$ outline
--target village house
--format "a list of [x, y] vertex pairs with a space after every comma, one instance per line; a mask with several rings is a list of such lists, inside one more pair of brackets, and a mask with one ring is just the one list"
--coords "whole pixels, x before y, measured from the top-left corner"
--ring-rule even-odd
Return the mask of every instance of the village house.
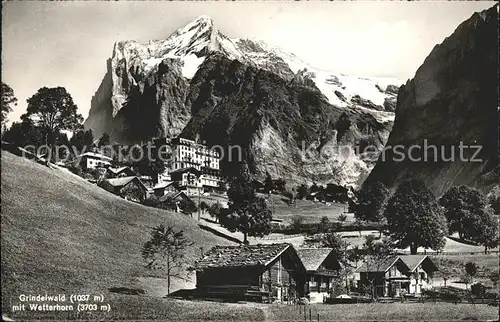
[[109, 157], [95, 152], [85, 152], [77, 157], [77, 158], [80, 162], [81, 167], [86, 170], [95, 169], [99, 167], [107, 167], [111, 165], [112, 158]]
[[372, 281], [375, 286], [375, 295], [385, 297], [385, 296], [392, 297], [400, 296], [401, 294], [420, 295], [423, 290], [432, 288], [432, 277], [434, 272], [438, 270], [436, 266], [427, 255], [402, 255], [398, 256], [391, 256], [379, 261], [373, 262], [365, 262], [356, 270], [358, 283], [358, 287], [362, 285], [371, 286]]
[[280, 244], [227, 246], [216, 246], [206, 253], [202, 259], [196, 263], [196, 287], [201, 296], [233, 299], [244, 299], [258, 301], [289, 301], [304, 296], [304, 290], [306, 270], [293, 246], [287, 243], [278, 243]]
[[177, 188], [175, 183], [171, 181], [172, 182], [161, 182], [155, 185], [152, 189], [154, 191], [154, 195], [157, 197], [161, 197], [169, 193], [173, 192], [177, 192], [181, 191]]
[[309, 299], [310, 303], [322, 303], [332, 292], [334, 279], [338, 278], [341, 267], [337, 257], [332, 248], [301, 248], [296, 251], [306, 269], [307, 274], [306, 281], [305, 292]]
[[408, 294], [421, 294], [422, 291], [433, 287], [433, 275], [438, 269], [429, 256], [425, 255], [401, 255], [400, 257], [406, 265], [408, 267], [408, 271], [405, 273], [409, 276], [410, 280]]
[[99, 184], [102, 188], [110, 192], [120, 196], [128, 200], [142, 203], [145, 200], [147, 192], [147, 188], [141, 181], [138, 177], [134, 176], [128, 176], [130, 177], [125, 177], [109, 179], [104, 180]]
[[189, 202], [195, 205], [195, 202], [190, 198], [182, 191], [169, 191], [159, 198], [157, 203], [156, 205], [157, 207], [165, 203], [174, 203], [175, 205], [175, 209], [173, 209], [177, 212], [181, 212], [180, 206], [180, 202], [184, 200], [185, 201]]
[[115, 178], [131, 176], [136, 176], [136, 175], [133, 170], [126, 166], [121, 166], [123, 167], [114, 168], [116, 167], [109, 167], [106, 169], [107, 173], [106, 174], [107, 178]]
[[189, 168], [184, 168], [171, 171], [170, 174], [172, 180], [177, 183], [178, 188], [183, 191], [189, 196], [196, 195], [201, 193], [201, 183], [199, 179], [201, 175], [201, 171], [193, 167], [187, 167]]

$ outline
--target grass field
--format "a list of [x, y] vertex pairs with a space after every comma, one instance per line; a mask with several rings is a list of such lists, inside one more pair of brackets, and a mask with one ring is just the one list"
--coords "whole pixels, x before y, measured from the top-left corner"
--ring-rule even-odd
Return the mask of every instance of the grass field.
[[[372, 304], [337, 304], [333, 305], [321, 304], [316, 304], [310, 305], [312, 316], [312, 321], [317, 321], [317, 316], [319, 312], [319, 321], [449, 321], [469, 319], [482, 320], [489, 320], [498, 319], [498, 308], [485, 305], [479, 305], [463, 304], [455, 305], [451, 303], [388, 303], [384, 304], [380, 303]], [[275, 321], [304, 321], [304, 315], [300, 314], [297, 308], [293, 306], [283, 305], [272, 305], [269, 309], [269, 319]], [[307, 321], [309, 321], [309, 307], [307, 307]]]
[[446, 254], [430, 257], [436, 262], [446, 266], [451, 272], [453, 277], [459, 277], [463, 274], [465, 265], [467, 262], [471, 262], [475, 263], [478, 267], [477, 278], [488, 278], [489, 273], [494, 271], [498, 271], [499, 267], [499, 253], [494, 254], [486, 254], [464, 255], [446, 255]]
[[[199, 229], [196, 220], [183, 215], [132, 203], [109, 193], [73, 175], [58, 169], [52, 169], [2, 151], [1, 210], [2, 313], [8, 315], [20, 294], [62, 293], [67, 294], [103, 294], [106, 299], [115, 299], [111, 306], [122, 305], [126, 307], [130, 296], [109, 292], [110, 288], [125, 288], [146, 290], [146, 295], [159, 297], [166, 294], [166, 281], [161, 273], [145, 270], [140, 253], [142, 245], [148, 240], [150, 228], [162, 223], [184, 230], [188, 238], [195, 242], [186, 259], [193, 260], [200, 255], [200, 247], [208, 248], [217, 244], [230, 244], [230, 242]], [[194, 286], [194, 276], [187, 281], [173, 279], [172, 290]], [[144, 301], [144, 309], [154, 312], [155, 308], [148, 301]]]
[[[292, 218], [297, 215], [304, 217], [304, 222], [311, 223], [319, 222], [323, 216], [327, 216], [330, 221], [335, 221], [343, 213], [348, 210], [348, 206], [346, 204], [332, 203], [326, 204], [319, 202], [315, 202], [308, 200], [296, 200], [296, 206], [290, 206], [282, 200], [285, 197], [277, 195], [272, 195], [272, 199], [274, 203], [274, 218], [281, 219], [286, 222], [291, 222]], [[347, 221], [354, 221], [354, 217], [348, 213]], [[268, 198], [268, 195], [261, 195], [265, 198]]]

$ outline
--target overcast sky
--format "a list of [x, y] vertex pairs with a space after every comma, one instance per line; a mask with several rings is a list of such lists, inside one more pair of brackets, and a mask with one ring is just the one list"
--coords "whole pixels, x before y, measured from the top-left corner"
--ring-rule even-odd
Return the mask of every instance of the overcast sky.
[[150, 39], [164, 39], [171, 33], [203, 14], [212, 17], [216, 27], [229, 37], [259, 39], [293, 53], [312, 66], [331, 71], [363, 76], [395, 77], [404, 80], [412, 77], [432, 48], [452, 33], [457, 26], [475, 12], [492, 7], [495, 2], [445, 1], [405, 2], [401, 1], [353, 2], [166, 2], [89, 2], [80, 1], [60, 2], [34, 2], [14, 1], [3, 3], [2, 18], [2, 80], [13, 88], [20, 102], [8, 119], [16, 121], [26, 111], [26, 99], [35, 93], [40, 87], [64, 86], [70, 92], [84, 117], [87, 117], [91, 98], [98, 87], [106, 71], [106, 59], [111, 56], [113, 44], [120, 40], [146, 41]]

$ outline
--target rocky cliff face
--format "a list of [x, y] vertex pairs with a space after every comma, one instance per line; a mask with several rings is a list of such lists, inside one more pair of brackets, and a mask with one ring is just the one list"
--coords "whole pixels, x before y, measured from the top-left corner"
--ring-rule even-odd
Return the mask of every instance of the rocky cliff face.
[[[327, 72], [310, 67], [295, 56], [261, 42], [244, 39], [229, 39], [217, 30], [209, 18], [202, 16], [192, 23], [178, 30], [166, 39], [140, 44], [133, 41], [119, 42], [115, 45], [112, 58], [108, 62], [108, 71], [93, 99], [89, 116], [85, 123], [97, 136], [107, 131], [114, 142], [135, 143], [157, 137], [198, 137], [209, 145], [240, 145], [253, 173], [259, 176], [268, 171], [274, 175], [300, 182], [334, 182], [340, 184], [359, 185], [368, 174], [375, 162], [365, 155], [376, 156], [384, 144], [392, 127], [398, 80], [361, 78]], [[356, 149], [373, 144], [373, 150], [365, 154], [357, 153]], [[229, 172], [232, 164], [226, 159], [224, 165]], [[319, 158], [321, 150], [330, 157]]]
[[[403, 181], [413, 178], [419, 178], [425, 181], [435, 194], [440, 195], [452, 186], [465, 184], [481, 187], [484, 177], [488, 177], [491, 185], [491, 172], [498, 164], [498, 64], [498, 5], [488, 10], [475, 14], [456, 29], [454, 33], [433, 49], [413, 78], [399, 89], [394, 127], [387, 142], [387, 151], [385, 160], [380, 159], [367, 180], [384, 182], [390, 187], [395, 187]], [[407, 159], [400, 162], [393, 160], [401, 157], [390, 152], [395, 145], [402, 145], [407, 154], [411, 146], [422, 147], [412, 149], [413, 160], [421, 158], [420, 162]], [[470, 148], [462, 148], [464, 157], [460, 157], [460, 144]], [[438, 149], [425, 148], [426, 141], [428, 146], [435, 145]], [[496, 181], [500, 185], [500, 179], [497, 174]], [[475, 163], [472, 158], [482, 160]], [[453, 152], [454, 158], [450, 160]]]

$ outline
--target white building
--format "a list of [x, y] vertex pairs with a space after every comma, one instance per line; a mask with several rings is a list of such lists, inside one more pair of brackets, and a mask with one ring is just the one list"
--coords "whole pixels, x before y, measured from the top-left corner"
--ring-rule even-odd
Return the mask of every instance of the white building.
[[97, 153], [93, 152], [85, 152], [77, 157], [78, 160], [80, 160], [80, 164], [83, 168], [88, 169], [94, 169], [100, 167], [106, 167], [111, 165], [112, 158], [109, 157], [102, 154]]
[[220, 180], [220, 154], [204, 145], [188, 139], [180, 138], [176, 138], [171, 140], [156, 140], [164, 144], [170, 144], [171, 158], [167, 165], [164, 173], [159, 175], [158, 182], [169, 181], [177, 181], [180, 187], [184, 187], [188, 196], [199, 192], [197, 190], [210, 191], [218, 189]]

